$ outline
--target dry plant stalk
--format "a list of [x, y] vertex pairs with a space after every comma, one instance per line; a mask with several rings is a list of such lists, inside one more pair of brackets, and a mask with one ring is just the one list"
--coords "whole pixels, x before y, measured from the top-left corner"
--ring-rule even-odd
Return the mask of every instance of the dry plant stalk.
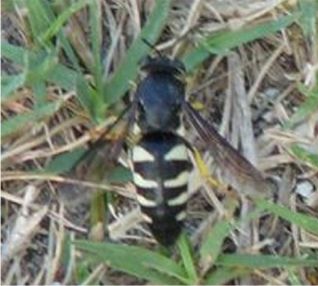
[[30, 204], [36, 199], [38, 195], [40, 190], [32, 185], [26, 187], [23, 204], [21, 207], [20, 213], [16, 219], [13, 227], [10, 232], [5, 242], [3, 243], [2, 248], [1, 263], [2, 271], [8, 267], [11, 260], [14, 256], [19, 255], [30, 245], [32, 238], [37, 231], [40, 223], [47, 213], [48, 211], [48, 206], [43, 206], [40, 210], [33, 212], [30, 208]]

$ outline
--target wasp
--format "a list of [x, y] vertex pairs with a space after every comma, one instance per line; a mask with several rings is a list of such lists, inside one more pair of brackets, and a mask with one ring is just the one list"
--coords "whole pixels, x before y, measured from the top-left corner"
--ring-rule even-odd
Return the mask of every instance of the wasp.
[[186, 213], [188, 198], [187, 187], [192, 164], [188, 154], [194, 150], [184, 136], [184, 120], [188, 121], [197, 132], [216, 161], [223, 171], [226, 179], [231, 186], [249, 196], [268, 195], [271, 191], [268, 183], [260, 172], [219, 134], [212, 125], [203, 118], [191, 105], [186, 99], [186, 85], [184, 79], [186, 72], [184, 64], [179, 59], [171, 59], [160, 54], [155, 56], [148, 56], [141, 65], [141, 69], [145, 74], [144, 78], [140, 81], [129, 107], [116, 121], [112, 127], [122, 120], [126, 120], [127, 126], [125, 134], [131, 130], [138, 134], [138, 140], [130, 150], [131, 164], [131, 169], [133, 176], [133, 182], [136, 188], [137, 198], [143, 217], [156, 240], [161, 244], [165, 246], [173, 245], [181, 232]]

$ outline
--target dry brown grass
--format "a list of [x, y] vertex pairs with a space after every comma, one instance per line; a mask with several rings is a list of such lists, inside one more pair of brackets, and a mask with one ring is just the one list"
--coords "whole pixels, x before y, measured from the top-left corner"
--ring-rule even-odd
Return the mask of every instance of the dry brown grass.
[[[21, 122], [21, 126], [16, 132], [2, 138], [2, 193], [2, 283], [7, 285], [20, 284], [33, 284], [72, 283], [72, 273], [78, 262], [78, 254], [72, 245], [66, 265], [63, 256], [65, 237], [85, 237], [89, 234], [88, 197], [97, 190], [112, 191], [120, 196], [111, 203], [108, 228], [110, 237], [115, 240], [152, 247], [154, 241], [142, 224], [139, 213], [133, 200], [134, 194], [131, 184], [119, 186], [93, 181], [83, 176], [57, 175], [29, 171], [36, 169], [41, 170], [56, 156], [85, 144], [96, 137], [96, 131], [86, 112], [77, 101], [75, 92], [68, 92], [57, 86], [46, 86], [46, 93], [49, 100], [61, 100], [60, 108], [49, 118], [39, 121]], [[240, 146], [243, 154], [261, 170], [275, 180], [278, 187], [278, 201], [289, 208], [317, 217], [318, 199], [317, 190], [318, 184], [317, 167], [307, 161], [301, 160], [291, 152], [291, 147], [296, 143], [308, 151], [317, 153], [318, 112], [314, 112], [298, 121], [286, 130], [281, 126], [289, 120], [306, 98], [297, 87], [301, 83], [309, 88], [316, 85], [318, 60], [317, 39], [304, 36], [300, 26], [293, 25], [279, 33], [240, 46], [227, 55], [211, 56], [189, 79], [189, 94], [196, 94], [190, 99], [201, 108], [200, 112], [219, 127], [220, 133], [236, 146]], [[223, 1], [175, 0], [164, 31], [156, 47], [166, 55], [180, 56], [199, 42], [202, 37], [227, 29], [238, 29], [243, 26], [252, 26], [263, 21], [276, 18], [293, 10], [299, 1]], [[242, 225], [240, 231], [231, 236], [237, 250], [252, 253], [266, 252], [286, 256], [299, 256], [305, 253], [318, 251], [318, 237], [296, 226], [272, 217], [257, 225]], [[144, 18], [152, 10], [155, 1], [106, 1], [99, 1], [105, 14], [103, 48], [105, 76], [111, 74], [125, 54], [132, 41], [140, 32]], [[194, 244], [199, 244], [200, 240], [219, 216], [232, 215], [226, 208], [227, 200], [211, 191], [211, 186], [203, 181], [195, 169], [190, 185], [190, 192], [193, 196], [189, 208], [189, 230]], [[88, 12], [82, 11], [69, 20], [65, 29], [81, 61], [89, 65], [92, 61], [93, 56], [88, 40]], [[2, 13], [2, 32], [5, 39], [15, 44], [29, 46], [30, 40], [25, 18], [26, 9], [16, 8]], [[34, 109], [34, 97], [30, 87], [22, 86], [9, 99], [2, 102], [2, 121]], [[257, 270], [252, 277], [235, 282], [239, 284], [255, 283], [286, 284], [289, 280], [289, 272], [285, 269], [277, 269], [276, 273]], [[86, 280], [87, 285], [100, 278], [104, 283], [129, 284], [141, 282], [99, 265]], [[318, 283], [317, 273], [311, 272], [304, 268], [297, 271], [299, 282], [304, 283]], [[189, 131], [188, 139], [202, 149], [203, 157], [211, 170], [215, 169], [214, 164], [193, 131]], [[239, 215], [244, 217], [251, 207], [248, 202], [243, 200]], [[15, 72], [19, 69], [3, 60], [3, 72]]]

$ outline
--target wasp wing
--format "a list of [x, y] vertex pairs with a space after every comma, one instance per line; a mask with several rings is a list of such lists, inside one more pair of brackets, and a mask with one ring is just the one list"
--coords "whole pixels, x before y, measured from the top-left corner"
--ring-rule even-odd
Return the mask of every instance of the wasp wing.
[[239, 191], [251, 197], [270, 196], [271, 190], [268, 182], [264, 178], [259, 170], [258, 170], [220, 135], [211, 124], [208, 123], [188, 102], [184, 102], [184, 111], [190, 123], [198, 133], [200, 137], [204, 140], [211, 154], [222, 171], [224, 177], [224, 181], [232, 186]]
[[104, 163], [104, 167], [107, 163], [111, 165], [118, 160], [119, 155], [126, 138], [131, 129], [132, 125], [134, 122], [135, 112], [136, 108], [134, 103], [133, 103], [125, 109], [117, 118], [114, 122], [107, 127], [98, 137], [98, 139], [88, 145], [88, 150], [77, 160], [72, 169], [73, 169], [82, 162], [86, 162], [89, 166], [98, 153], [102, 153]]

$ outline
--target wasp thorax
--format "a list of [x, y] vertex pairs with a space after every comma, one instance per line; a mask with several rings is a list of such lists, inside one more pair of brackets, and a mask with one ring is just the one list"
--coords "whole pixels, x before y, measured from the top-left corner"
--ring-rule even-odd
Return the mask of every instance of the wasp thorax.
[[160, 72], [156, 72], [145, 77], [141, 82], [138, 87], [136, 95], [137, 95], [138, 111], [137, 121], [140, 126], [145, 132], [154, 131], [174, 131], [180, 127], [180, 116], [183, 100], [184, 102], [184, 84], [172, 75]]

